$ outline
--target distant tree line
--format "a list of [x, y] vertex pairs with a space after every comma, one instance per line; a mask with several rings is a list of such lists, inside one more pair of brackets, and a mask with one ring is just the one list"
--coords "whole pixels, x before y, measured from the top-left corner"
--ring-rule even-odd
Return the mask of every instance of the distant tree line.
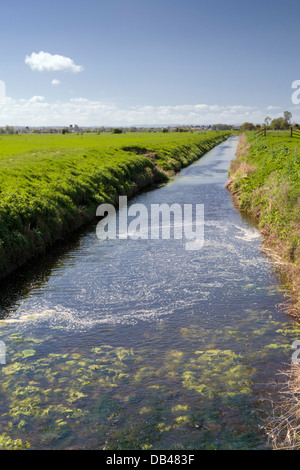
[[5, 128], [0, 128], [0, 134], [10, 134], [10, 135], [14, 134], [18, 134], [20, 132], [17, 130], [12, 126], [7, 125]]
[[[250, 122], [246, 122], [241, 126], [241, 130], [244, 131], [259, 130], [257, 129], [266, 128], [272, 130], [285, 130], [289, 129], [292, 125], [291, 120], [292, 122], [292, 113], [288, 111], [284, 111], [283, 116], [273, 119], [273, 120], [268, 116], [265, 118], [263, 126], [259, 125], [260, 124], [254, 125], [254, 124]], [[295, 127], [299, 127], [298, 124], [295, 124]]]
[[214, 124], [211, 126], [211, 130], [214, 131], [222, 131], [231, 130], [233, 126], [224, 124]]

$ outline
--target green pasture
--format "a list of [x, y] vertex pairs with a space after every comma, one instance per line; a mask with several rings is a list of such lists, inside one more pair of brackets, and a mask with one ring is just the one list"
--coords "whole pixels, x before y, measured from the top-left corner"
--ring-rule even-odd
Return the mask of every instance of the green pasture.
[[204, 136], [208, 137], [209, 133], [172, 133], [154, 132], [152, 133], [142, 132], [140, 133], [134, 133], [112, 134], [105, 133], [99, 134], [25, 134], [3, 135], [0, 136], [0, 158], [5, 160], [12, 157], [23, 156], [30, 154], [35, 151], [54, 149], [77, 149], [96, 148], [119, 147], [131, 145], [166, 145], [172, 145], [180, 144], [192, 139], [198, 140], [199, 136]]
[[71, 134], [59, 135], [1, 135], [0, 141], [0, 275], [18, 266], [34, 255], [42, 253], [58, 239], [95, 217], [97, 206], [104, 202], [116, 203], [119, 195], [126, 195], [130, 197], [153, 184], [166, 181], [169, 175], [194, 161], [231, 135], [227, 132], [191, 133], [154, 133], [82, 135]]

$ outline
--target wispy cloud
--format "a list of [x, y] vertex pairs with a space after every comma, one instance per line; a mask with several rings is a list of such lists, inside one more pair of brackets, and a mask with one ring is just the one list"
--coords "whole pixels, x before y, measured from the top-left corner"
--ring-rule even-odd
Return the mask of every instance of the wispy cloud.
[[53, 86], [57, 86], [62, 83], [61, 82], [61, 81], [57, 79], [53, 79], [51, 82], [51, 83]]
[[41, 96], [34, 96], [32, 97], [28, 100], [28, 104], [33, 104], [43, 102], [45, 102], [45, 97]]
[[[270, 109], [239, 105], [229, 105], [225, 106], [202, 104], [165, 106], [139, 105], [124, 107], [83, 98], [74, 98], [64, 101], [47, 102], [46, 98], [42, 96], [35, 96], [29, 99], [23, 99], [5, 98], [0, 105], [0, 127], [7, 124], [19, 126], [62, 126], [73, 123], [83, 126], [125, 126], [199, 124], [225, 123], [230, 124], [240, 124], [246, 121], [262, 124], [266, 116], [277, 117], [280, 113], [276, 106], [276, 113], [270, 113]], [[294, 106], [293, 115], [293, 120], [300, 120], [300, 109]]]
[[47, 52], [41, 51], [37, 53], [34, 52], [30, 55], [25, 57], [25, 63], [30, 66], [32, 70], [41, 72], [46, 71], [52, 72], [55, 71], [68, 71], [76, 73], [83, 71], [83, 67], [75, 64], [71, 58], [56, 54], [53, 55]]
[[276, 111], [280, 110], [280, 107], [276, 106], [268, 106], [266, 109], [269, 111]]

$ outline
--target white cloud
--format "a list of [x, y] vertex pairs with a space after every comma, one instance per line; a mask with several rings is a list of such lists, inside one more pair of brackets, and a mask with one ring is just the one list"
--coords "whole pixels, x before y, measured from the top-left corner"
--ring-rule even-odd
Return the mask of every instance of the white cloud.
[[53, 79], [51, 83], [53, 86], [57, 86], [57, 85], [61, 84], [61, 81], [57, 79]]
[[28, 101], [33, 103], [43, 101], [45, 101], [45, 97], [41, 96], [35, 96], [31, 97]]
[[[0, 126], [8, 124], [18, 126], [63, 126], [75, 122], [81, 126], [124, 126], [199, 124], [210, 124], [217, 123], [238, 124], [248, 121], [255, 123], [263, 123], [266, 116], [266, 110], [255, 107], [239, 105], [226, 105], [228, 106], [202, 104], [188, 105], [161, 106], [139, 105], [127, 107], [122, 107], [98, 101], [94, 101], [83, 98], [72, 98], [66, 101], [47, 102], [43, 96], [35, 96], [29, 99], [19, 99], [7, 98], [1, 101], [0, 108]], [[300, 121], [300, 109], [294, 106], [293, 115], [293, 120]], [[272, 119], [277, 116], [277, 110], [276, 115], [269, 113]]]
[[75, 64], [73, 60], [67, 57], [60, 55], [55, 54], [55, 55], [42, 51], [38, 53], [33, 52], [30, 56], [25, 56], [25, 63], [30, 66], [32, 70], [41, 72], [46, 71], [70, 71], [76, 73], [83, 71], [83, 67]]

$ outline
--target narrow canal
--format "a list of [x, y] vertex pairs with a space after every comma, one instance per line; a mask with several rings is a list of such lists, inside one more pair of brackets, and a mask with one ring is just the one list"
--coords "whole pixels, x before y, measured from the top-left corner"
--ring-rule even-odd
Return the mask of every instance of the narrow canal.
[[257, 229], [234, 208], [231, 197], [225, 188], [229, 163], [234, 158], [239, 137], [232, 137], [181, 172], [169, 184], [137, 196], [130, 204], [204, 204], [205, 216], [205, 244], [200, 251], [186, 251], [185, 240], [98, 240], [95, 225], [38, 267], [27, 267], [2, 284], [0, 295], [1, 313], [0, 338], [6, 345], [6, 365], [0, 365], [1, 388], [0, 415], [0, 445], [8, 447], [25, 447], [36, 449], [261, 449], [268, 447], [263, 422], [271, 411], [270, 398], [276, 399], [276, 375], [291, 359], [293, 341], [300, 338], [294, 324], [283, 312], [280, 305], [285, 300], [278, 273], [261, 251], [261, 238]]

